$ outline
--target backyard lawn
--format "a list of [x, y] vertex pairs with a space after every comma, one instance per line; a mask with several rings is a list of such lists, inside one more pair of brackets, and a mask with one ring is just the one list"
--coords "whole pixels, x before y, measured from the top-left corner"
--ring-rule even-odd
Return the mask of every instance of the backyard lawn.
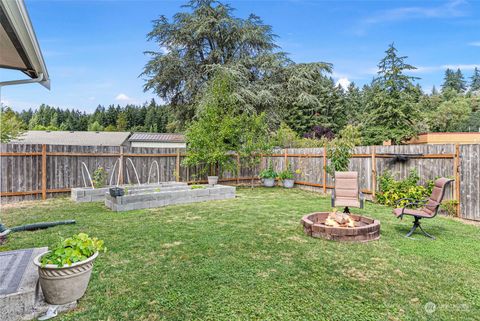
[[103, 239], [109, 250], [97, 259], [89, 289], [76, 310], [60, 316], [54, 320], [231, 320], [235, 319], [372, 320], [477, 320], [480, 314], [480, 228], [442, 217], [422, 222], [426, 231], [436, 236], [437, 240], [433, 241], [419, 234], [414, 234], [415, 239], [404, 238], [412, 223], [410, 217], [401, 221], [394, 218], [390, 208], [368, 203], [365, 210], [354, 211], [381, 220], [381, 240], [368, 243], [347, 244], [311, 238], [305, 235], [299, 222], [302, 216], [311, 212], [329, 209], [330, 200], [314, 193], [293, 189], [237, 189], [237, 199], [127, 212], [111, 212], [101, 203], [76, 204], [67, 199], [54, 199], [43, 202], [31, 202], [3, 208], [2, 219], [7, 226], [51, 220], [76, 219], [77, 225], [61, 226], [44, 230], [11, 234], [1, 251], [51, 245], [60, 239], [82, 231]]

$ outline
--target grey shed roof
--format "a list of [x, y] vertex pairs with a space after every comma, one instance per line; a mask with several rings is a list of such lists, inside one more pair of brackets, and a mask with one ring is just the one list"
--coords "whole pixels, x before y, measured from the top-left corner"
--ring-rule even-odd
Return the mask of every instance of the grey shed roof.
[[100, 146], [121, 146], [128, 138], [131, 133], [129, 132], [105, 132], [83, 131], [27, 131], [26, 133], [11, 143], [36, 144], [69, 145]]
[[164, 142], [181, 143], [185, 142], [185, 138], [183, 134], [169, 133], [134, 133], [130, 136], [129, 141], [132, 142], [132, 141], [139, 142]]

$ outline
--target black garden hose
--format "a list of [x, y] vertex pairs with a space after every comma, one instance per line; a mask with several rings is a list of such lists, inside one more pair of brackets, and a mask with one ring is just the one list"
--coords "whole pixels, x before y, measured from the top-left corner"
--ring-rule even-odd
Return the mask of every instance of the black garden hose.
[[67, 220], [63, 221], [49, 222], [44, 222], [31, 224], [23, 225], [10, 228], [11, 232], [28, 231], [32, 231], [40, 229], [44, 229], [55, 226], [60, 225], [74, 224], [77, 222], [74, 220]]
[[18, 226], [10, 228], [8, 228], [3, 224], [0, 223], [0, 244], [1, 244], [6, 241], [7, 236], [8, 234], [13, 232], [28, 231], [32, 231], [40, 229], [43, 229], [60, 225], [74, 224], [77, 222], [74, 220], [64, 220], [66, 221], [47, 222], [43, 222], [37, 223]]

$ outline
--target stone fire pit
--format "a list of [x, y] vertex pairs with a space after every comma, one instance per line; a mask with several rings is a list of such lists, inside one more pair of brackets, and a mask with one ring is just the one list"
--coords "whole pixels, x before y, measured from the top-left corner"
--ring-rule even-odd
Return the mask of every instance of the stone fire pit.
[[308, 235], [314, 237], [337, 241], [364, 242], [374, 240], [378, 240], [380, 237], [380, 222], [377, 220], [362, 216], [353, 214], [348, 215], [350, 221], [343, 224], [336, 224], [332, 219], [333, 213], [325, 212], [317, 212], [306, 215], [300, 220], [304, 228], [304, 232]]

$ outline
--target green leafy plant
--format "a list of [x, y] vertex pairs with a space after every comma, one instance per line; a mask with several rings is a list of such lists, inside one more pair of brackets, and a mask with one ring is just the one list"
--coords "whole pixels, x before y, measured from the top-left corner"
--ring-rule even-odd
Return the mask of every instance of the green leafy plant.
[[292, 169], [291, 170], [291, 165], [289, 164], [286, 169], [282, 171], [278, 174], [278, 178], [283, 181], [283, 180], [290, 179], [294, 179], [294, 173]]
[[192, 190], [197, 189], [205, 189], [205, 186], [201, 185], [191, 185], [191, 188]]
[[348, 125], [340, 132], [339, 137], [332, 140], [326, 144], [327, 152], [327, 156], [330, 160], [330, 164], [326, 166], [327, 171], [330, 175], [334, 175], [335, 171], [347, 171], [349, 164], [353, 148], [361, 143], [360, 132], [358, 128], [352, 125]]
[[96, 238], [90, 238], [86, 233], [80, 233], [69, 238], [63, 240], [52, 248], [50, 252], [42, 257], [41, 262], [42, 266], [49, 264], [53, 264], [61, 267], [86, 260], [97, 252], [106, 251], [103, 241]]
[[457, 210], [458, 202], [457, 200], [447, 200], [443, 201], [440, 207], [446, 212], [448, 216], [454, 217], [458, 216]]
[[259, 177], [262, 179], [273, 179], [277, 178], [278, 175], [277, 172], [275, 172], [272, 165], [269, 165], [268, 167], [260, 172]]
[[234, 113], [237, 100], [232, 91], [233, 82], [230, 78], [222, 74], [217, 74], [208, 87], [199, 104], [197, 116], [187, 129], [186, 133], [186, 137], [188, 148], [186, 157], [183, 161], [183, 164], [189, 166], [196, 166], [203, 165], [200, 169], [201, 174], [205, 174], [210, 169], [210, 175], [220, 174], [218, 170], [226, 171], [235, 169], [235, 165], [230, 153], [235, 147], [237, 128], [237, 120]]
[[[390, 206], [404, 206], [413, 201], [419, 201], [427, 198], [431, 193], [434, 185], [434, 181], [427, 181], [425, 185], [419, 185], [418, 182], [420, 178], [416, 170], [417, 169], [411, 169], [407, 179], [397, 181], [390, 172], [386, 171], [379, 178], [379, 186], [380, 192], [375, 196], [378, 203]], [[397, 203], [401, 198], [408, 198], [412, 200], [403, 200]]]
[[101, 188], [105, 186], [105, 182], [107, 178], [107, 174], [106, 170], [102, 167], [98, 167], [94, 172], [92, 176], [92, 181], [95, 188]]

